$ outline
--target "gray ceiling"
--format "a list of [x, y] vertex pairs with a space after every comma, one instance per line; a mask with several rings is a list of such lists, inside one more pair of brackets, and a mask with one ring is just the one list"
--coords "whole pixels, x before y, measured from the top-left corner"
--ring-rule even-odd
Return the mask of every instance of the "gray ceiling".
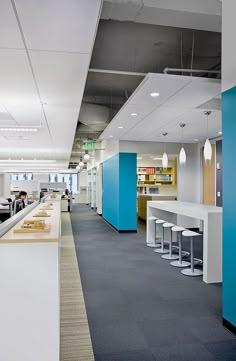
[[[100, 20], [90, 65], [90, 69], [95, 69], [106, 70], [102, 73], [96, 72], [89, 72], [84, 93], [83, 102], [92, 104], [103, 105], [109, 108], [110, 121], [114, 115], [123, 105], [142, 80], [144, 76], [117, 74], [106, 72], [110, 70], [117, 72], [160, 73], [167, 67], [172, 68], [181, 68], [181, 64], [185, 68], [216, 70], [221, 70], [221, 34], [217, 32], [213, 32], [146, 24], [128, 21], [104, 20]], [[89, 125], [82, 126], [79, 119], [78, 126], [76, 134], [76, 138], [86, 138], [89, 130]], [[93, 137], [97, 138], [100, 133], [93, 133]], [[207, 74], [201, 74], [201, 76], [210, 76]], [[217, 77], [214, 73], [211, 77]], [[74, 144], [78, 150], [78, 145]]]
[[[150, 72], [156, 73], [163, 72], [164, 68], [168, 67], [173, 68], [181, 68], [181, 53], [182, 55], [182, 63], [184, 68], [190, 68], [192, 63], [193, 69], [205, 69], [209, 70], [220, 69], [221, 65], [221, 34], [219, 33], [168, 27], [156, 25], [150, 25], [131, 22], [123, 22], [111, 20], [100, 20], [97, 34], [90, 65], [90, 68], [118, 71], [147, 73]], [[89, 72], [84, 94], [84, 101], [105, 104], [116, 109], [120, 108], [138, 85], [143, 78], [139, 76], [99, 73]], [[99, 99], [95, 97], [105, 97]]]

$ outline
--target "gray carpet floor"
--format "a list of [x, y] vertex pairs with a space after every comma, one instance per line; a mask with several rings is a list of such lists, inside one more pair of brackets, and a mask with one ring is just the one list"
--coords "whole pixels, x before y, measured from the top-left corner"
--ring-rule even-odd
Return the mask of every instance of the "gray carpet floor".
[[145, 229], [144, 225], [140, 227], [138, 233], [117, 233], [86, 205], [74, 206], [71, 216], [72, 225], [77, 255], [93, 347], [96, 361], [236, 361], [236, 338], [221, 325], [221, 285], [216, 284], [210, 285], [205, 284], [201, 278], [190, 278], [180, 274], [180, 270], [173, 267], [151, 249], [145, 246]]

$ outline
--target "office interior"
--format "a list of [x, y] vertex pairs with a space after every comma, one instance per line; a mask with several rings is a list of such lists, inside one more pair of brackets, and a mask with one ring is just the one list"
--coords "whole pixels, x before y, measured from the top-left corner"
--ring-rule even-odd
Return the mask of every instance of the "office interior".
[[232, 361], [236, 360], [236, 339], [235, 224], [234, 150], [235, 146], [236, 52], [231, 44], [236, 6], [234, 0], [184, 1], [92, 0], [28, 2], [24, 0], [3, 0], [0, 4], [1, 31], [0, 36], [0, 257], [0, 361]]

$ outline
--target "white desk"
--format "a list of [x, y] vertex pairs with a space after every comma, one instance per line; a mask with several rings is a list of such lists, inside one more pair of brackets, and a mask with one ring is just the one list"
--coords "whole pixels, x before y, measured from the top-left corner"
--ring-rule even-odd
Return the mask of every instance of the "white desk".
[[[222, 282], [222, 207], [217, 207], [177, 201], [149, 201], [147, 205], [147, 219], [151, 216], [156, 216], [169, 222], [177, 224], [177, 215], [181, 215], [197, 219], [202, 220], [204, 224], [203, 232], [203, 281], [207, 283], [213, 283]], [[149, 243], [154, 243], [154, 221], [147, 221], [147, 236], [146, 241]]]

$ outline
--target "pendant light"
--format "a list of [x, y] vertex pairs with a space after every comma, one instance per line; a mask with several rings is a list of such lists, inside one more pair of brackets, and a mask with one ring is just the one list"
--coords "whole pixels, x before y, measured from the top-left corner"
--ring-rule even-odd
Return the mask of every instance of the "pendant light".
[[89, 161], [90, 159], [90, 155], [88, 154], [88, 150], [85, 151], [84, 159], [85, 161]]
[[208, 138], [208, 118], [211, 113], [211, 111], [205, 111], [204, 114], [206, 115], [207, 119], [207, 138], [205, 142], [204, 149], [204, 157], [205, 161], [211, 161], [212, 157], [212, 147], [210, 142]]
[[82, 167], [84, 166], [84, 162], [82, 161], [82, 157], [80, 157], [80, 159], [79, 166]]
[[179, 162], [181, 166], [186, 164], [186, 154], [185, 150], [183, 146], [183, 129], [186, 125], [185, 123], [182, 123], [181, 122], [180, 127], [182, 130], [182, 145], [179, 155]]
[[[167, 169], [168, 165], [168, 157], [166, 152], [165, 151], [165, 145], [164, 148], [164, 152], [162, 158], [162, 167], [165, 169]], [[165, 132], [164, 131], [163, 136], [167, 136], [167, 134], [169, 133]]]

